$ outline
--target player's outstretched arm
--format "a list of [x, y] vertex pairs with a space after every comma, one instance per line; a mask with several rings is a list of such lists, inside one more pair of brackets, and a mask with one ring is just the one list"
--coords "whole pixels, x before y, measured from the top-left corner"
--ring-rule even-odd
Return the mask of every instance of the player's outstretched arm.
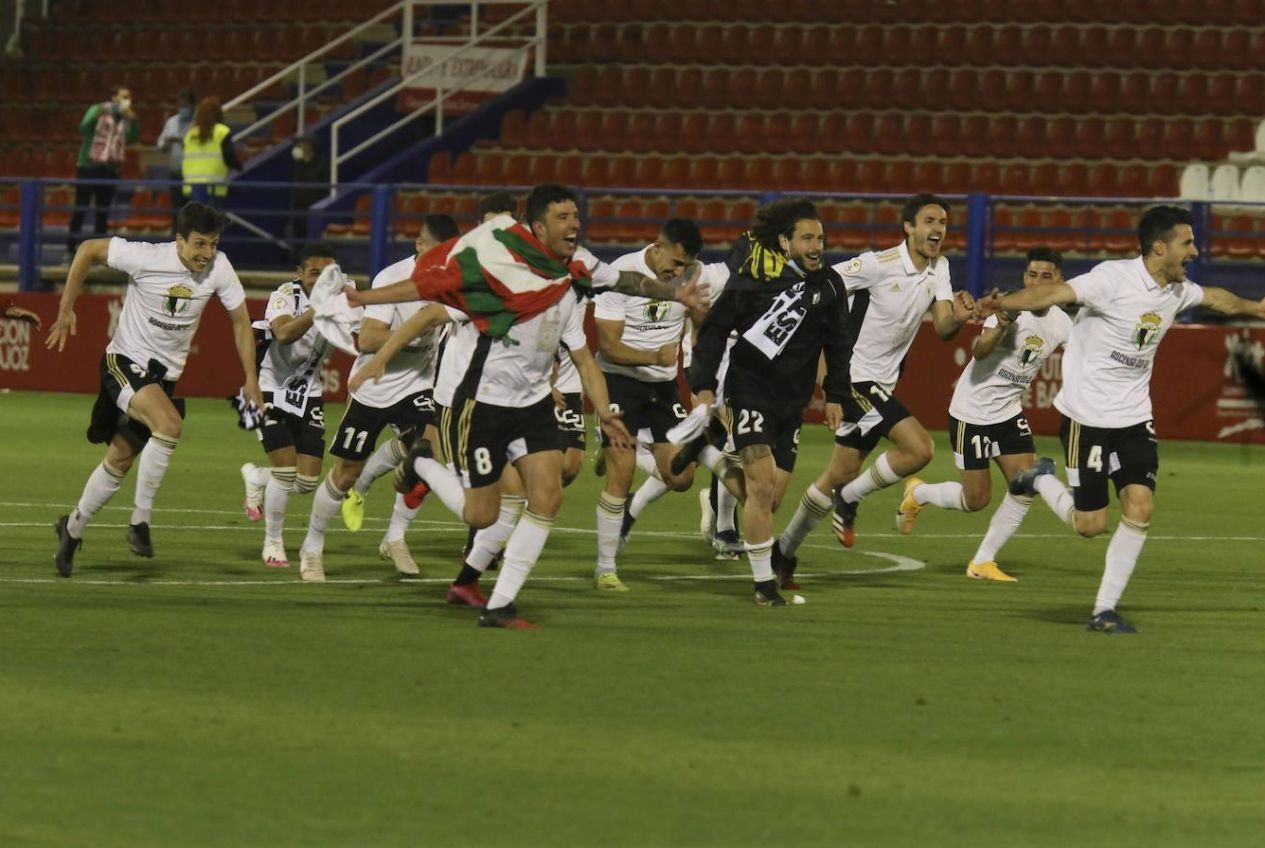
[[585, 395], [592, 401], [600, 425], [615, 448], [635, 448], [635, 442], [620, 419], [618, 413], [611, 409], [605, 377], [596, 363], [590, 351], [585, 347], [567, 351], [577, 369]]
[[701, 280], [702, 266], [694, 261], [686, 269], [683, 275], [666, 282], [632, 271], [620, 271], [618, 281], [609, 289], [620, 293], [662, 300], [673, 300], [681, 303], [689, 309], [695, 309], [707, 306], [709, 285]]
[[946, 340], [952, 339], [966, 322], [976, 315], [975, 301], [969, 293], [964, 291], [956, 291], [951, 301], [936, 300], [932, 306], [932, 318], [937, 333], [941, 339]]
[[1000, 311], [995, 313], [997, 324], [991, 327], [986, 327], [972, 343], [972, 355], [975, 360], [982, 360], [991, 354], [1013, 325], [1013, 318], [1010, 312]]
[[244, 371], [243, 394], [246, 400], [253, 401], [258, 409], [264, 409], [264, 403], [258, 383], [256, 369], [256, 348], [254, 332], [246, 305], [243, 302], [229, 312], [235, 343]]
[[108, 258], [110, 238], [88, 240], [80, 244], [70, 267], [59, 305], [58, 315], [50, 330], [46, 343], [47, 348], [62, 351], [69, 338], [77, 333], [74, 305], [81, 291], [88, 273], [95, 264], [105, 264]]
[[344, 289], [349, 304], [353, 307], [418, 301], [422, 299], [411, 279], [405, 279], [389, 285], [376, 287], [362, 292], [350, 286]]
[[1015, 312], [1020, 311], [1037, 311], [1053, 306], [1069, 306], [1077, 303], [1076, 291], [1065, 282], [1056, 282], [1007, 293], [1003, 293], [995, 289], [988, 295], [976, 302], [977, 317], [986, 318], [999, 311]]
[[1253, 301], [1238, 296], [1222, 288], [1212, 287], [1204, 287], [1204, 299], [1202, 305], [1220, 313], [1228, 315], [1240, 315], [1265, 320], [1265, 298], [1259, 301]]
[[377, 381], [385, 372], [386, 366], [394, 356], [410, 342], [432, 329], [453, 320], [449, 310], [440, 304], [431, 304], [416, 313], [393, 332], [382, 344], [368, 363], [353, 374], [349, 382], [349, 390], [354, 391], [370, 379]]

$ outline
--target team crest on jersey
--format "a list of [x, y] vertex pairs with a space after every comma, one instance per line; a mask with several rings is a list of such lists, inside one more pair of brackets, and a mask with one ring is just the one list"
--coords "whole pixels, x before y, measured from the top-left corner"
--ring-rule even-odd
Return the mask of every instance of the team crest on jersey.
[[1133, 340], [1140, 351], [1157, 340], [1162, 326], [1162, 317], [1154, 312], [1147, 312], [1142, 315], [1135, 329]]
[[861, 271], [862, 265], [862, 259], [858, 257], [849, 261], [843, 268], [843, 274], [847, 276], [855, 276]]
[[1022, 367], [1029, 367], [1038, 361], [1040, 357], [1044, 346], [1044, 342], [1043, 338], [1037, 335], [1029, 335], [1024, 340], [1024, 346], [1019, 355], [1019, 361]]
[[644, 306], [643, 316], [643, 320], [648, 323], [660, 322], [666, 320], [670, 313], [672, 305], [672, 301], [652, 300]]
[[193, 289], [183, 284], [176, 284], [169, 288], [163, 304], [164, 311], [171, 317], [177, 317], [187, 312], [193, 298]]

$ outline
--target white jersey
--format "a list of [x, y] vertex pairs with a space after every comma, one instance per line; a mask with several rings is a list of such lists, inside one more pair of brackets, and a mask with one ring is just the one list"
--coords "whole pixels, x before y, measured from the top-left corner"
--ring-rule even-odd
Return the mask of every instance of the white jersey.
[[[350, 397], [364, 405], [380, 409], [389, 407], [408, 397], [433, 386], [440, 331], [437, 327], [409, 343], [387, 364], [384, 375], [377, 382], [370, 380], [362, 384]], [[392, 332], [411, 318], [417, 312], [430, 304], [426, 300], [402, 303], [369, 305], [365, 307], [364, 318], [371, 318], [386, 323]], [[371, 288], [380, 288], [410, 278], [416, 262], [415, 257], [409, 257], [386, 267], [374, 277]], [[363, 353], [356, 360], [350, 373], [355, 373], [372, 359], [373, 354]]]
[[832, 268], [841, 275], [848, 293], [852, 316], [861, 315], [860, 325], [852, 318], [856, 338], [851, 357], [851, 382], [874, 382], [890, 393], [898, 381], [900, 366], [915, 338], [923, 317], [934, 301], [953, 301], [948, 260], [938, 256], [920, 273], [915, 267], [906, 244], [902, 244], [881, 252], [867, 252]]
[[[982, 359], [972, 359], [958, 379], [949, 408], [950, 415], [960, 421], [978, 425], [998, 424], [1022, 414], [1021, 397], [1039, 371], [1042, 364], [1057, 348], [1066, 343], [1072, 324], [1071, 318], [1055, 305], [1040, 316], [1024, 310], [1006, 329], [994, 349]], [[999, 324], [995, 315], [986, 320], [984, 327], [989, 330]]]
[[107, 346], [107, 352], [126, 356], [143, 369], [153, 359], [166, 368], [165, 379], [176, 381], [183, 372], [191, 344], [203, 311], [212, 295], [217, 296], [225, 309], [231, 311], [245, 302], [245, 292], [227, 256], [218, 251], [205, 271], [195, 276], [179, 260], [176, 241], [157, 244], [130, 241], [116, 237], [109, 240], [106, 265], [129, 275], [129, 284], [115, 334]]
[[1174, 322], [1178, 314], [1203, 302], [1204, 288], [1189, 281], [1160, 286], [1146, 270], [1142, 257], [1102, 262], [1088, 272], [1069, 281], [1082, 308], [1074, 321], [1062, 363], [1063, 384], [1053, 403], [1066, 416], [1088, 427], [1124, 428], [1152, 419], [1149, 385], [1158, 344]]
[[577, 331], [580, 336], [585, 336], [583, 325], [585, 310], [585, 301], [579, 301], [571, 320], [575, 327], [570, 327], [563, 335], [564, 340], [555, 355], [556, 372], [553, 381], [553, 386], [560, 392], [564, 394], [582, 393], [583, 389], [582, 381], [578, 370], [569, 354], [571, 348], [565, 343], [565, 338], [574, 338]]
[[[313, 325], [299, 338], [288, 344], [284, 344], [274, 338], [269, 344], [261, 362], [258, 380], [261, 391], [277, 393], [283, 391], [296, 397], [319, 397], [323, 393], [319, 370], [334, 348]], [[299, 281], [292, 281], [277, 288], [270, 297], [265, 312], [264, 323], [270, 326], [275, 319], [284, 315], [298, 319], [311, 305]]]
[[550, 394], [555, 360], [560, 344], [573, 349], [586, 344], [578, 301], [573, 291], [568, 291], [553, 305], [529, 320], [515, 324], [503, 340], [481, 334], [473, 323], [466, 321], [452, 331], [445, 349], [434, 394], [436, 402], [451, 407], [459, 389], [463, 397], [473, 396], [478, 402], [503, 407], [524, 407], [538, 402]]
[[[599, 320], [622, 321], [623, 328], [620, 340], [629, 347], [643, 351], [655, 351], [667, 344], [680, 342], [688, 312], [685, 306], [676, 301], [655, 299], [611, 291], [597, 293], [595, 300], [594, 317]], [[599, 350], [596, 359], [603, 373], [622, 375], [645, 382], [666, 382], [676, 379], [677, 367], [675, 361], [670, 365], [629, 365], [612, 362]], [[650, 277], [656, 276], [645, 260], [648, 247], [620, 257], [610, 264], [617, 271], [634, 271]]]

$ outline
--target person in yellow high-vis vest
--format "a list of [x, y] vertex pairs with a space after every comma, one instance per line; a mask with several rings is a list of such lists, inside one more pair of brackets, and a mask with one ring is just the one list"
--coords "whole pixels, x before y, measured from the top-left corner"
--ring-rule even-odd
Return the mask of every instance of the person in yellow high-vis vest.
[[182, 172], [184, 181], [183, 192], [186, 198], [191, 197], [194, 184], [209, 184], [208, 201], [213, 203], [227, 195], [227, 180], [230, 170], [240, 170], [241, 166], [232, 144], [230, 128], [225, 124], [219, 98], [205, 97], [198, 103], [193, 123], [184, 138], [183, 145]]

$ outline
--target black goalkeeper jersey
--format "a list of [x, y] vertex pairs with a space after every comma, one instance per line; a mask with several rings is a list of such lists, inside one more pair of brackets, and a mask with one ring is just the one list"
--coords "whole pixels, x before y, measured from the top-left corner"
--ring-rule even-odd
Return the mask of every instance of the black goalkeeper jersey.
[[850, 388], [849, 364], [853, 339], [848, 325], [846, 290], [841, 277], [828, 267], [805, 274], [783, 258], [758, 249], [731, 265], [731, 275], [722, 295], [710, 309], [700, 329], [688, 375], [691, 391], [717, 390], [717, 375], [731, 331], [737, 334], [725, 380], [724, 395], [759, 408], [776, 409], [792, 406], [806, 409], [813, 393], [820, 354], [825, 351], [827, 371], [823, 387], [828, 402], [840, 404]]

